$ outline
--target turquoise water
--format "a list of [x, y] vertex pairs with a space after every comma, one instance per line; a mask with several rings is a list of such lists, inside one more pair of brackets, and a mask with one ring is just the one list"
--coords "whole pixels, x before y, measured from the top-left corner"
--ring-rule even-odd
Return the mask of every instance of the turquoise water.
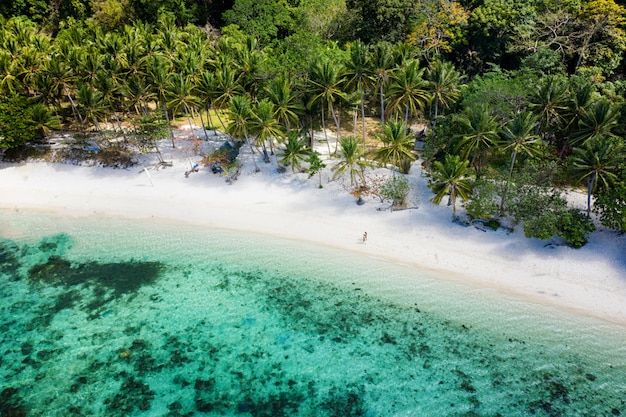
[[413, 269], [356, 254], [260, 236], [186, 226], [102, 218], [66, 219], [13, 211], [0, 211], [0, 380], [2, 384], [0, 415], [18, 416], [418, 416], [626, 416], [626, 342], [624, 327], [504, 297], [500, 294], [434, 278]]

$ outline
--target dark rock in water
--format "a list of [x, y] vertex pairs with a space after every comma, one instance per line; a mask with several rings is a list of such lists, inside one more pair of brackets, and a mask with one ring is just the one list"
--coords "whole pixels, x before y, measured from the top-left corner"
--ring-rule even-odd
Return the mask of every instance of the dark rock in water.
[[25, 417], [29, 415], [25, 407], [19, 404], [22, 400], [17, 394], [18, 390], [14, 388], [10, 387], [11, 388], [5, 388], [0, 394], [0, 416], [5, 417]]
[[29, 270], [29, 279], [33, 282], [43, 282], [48, 284], [69, 286], [85, 284], [105, 287], [114, 291], [118, 295], [134, 292], [144, 285], [153, 283], [163, 270], [164, 265], [158, 262], [127, 262], [105, 263], [91, 262], [75, 264], [55, 255], [50, 257], [46, 263], [36, 265]]
[[10, 273], [15, 271], [18, 269], [19, 261], [19, 257], [18, 255], [20, 250], [19, 246], [15, 243], [11, 241], [7, 240], [2, 240], [0, 243], [0, 272], [5, 273]]

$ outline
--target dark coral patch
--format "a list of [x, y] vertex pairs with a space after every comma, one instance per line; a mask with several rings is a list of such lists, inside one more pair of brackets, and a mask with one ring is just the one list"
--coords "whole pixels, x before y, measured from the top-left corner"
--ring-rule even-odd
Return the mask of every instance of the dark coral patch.
[[118, 296], [135, 292], [144, 285], [153, 284], [160, 275], [164, 268], [163, 264], [159, 262], [126, 262], [104, 263], [93, 262], [81, 263], [73, 263], [65, 259], [52, 255], [47, 262], [36, 265], [29, 270], [29, 281], [34, 282], [41, 282], [53, 285], [73, 286], [82, 285], [101, 287], [111, 290]]

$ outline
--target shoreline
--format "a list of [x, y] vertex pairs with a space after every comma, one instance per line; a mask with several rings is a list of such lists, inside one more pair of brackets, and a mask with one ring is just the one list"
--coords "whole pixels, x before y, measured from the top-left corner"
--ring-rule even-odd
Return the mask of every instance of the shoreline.
[[[171, 222], [252, 233], [306, 242], [349, 251], [419, 269], [429, 274], [479, 289], [492, 290], [527, 302], [552, 306], [580, 315], [593, 317], [626, 327], [626, 238], [610, 232], [594, 232], [585, 248], [574, 249], [524, 237], [520, 227], [511, 235], [503, 230], [485, 231], [452, 223], [450, 207], [432, 205], [419, 172], [412, 173], [410, 180], [414, 183], [417, 209], [392, 212], [379, 210], [387, 206], [372, 197], [359, 207], [340, 181], [324, 183], [324, 188], [318, 190], [316, 177], [308, 181], [306, 174], [274, 174], [275, 166], [261, 166], [264, 170], [256, 174], [246, 162], [235, 185], [227, 185], [223, 178], [204, 169], [185, 178], [183, 173], [188, 162], [181, 159], [171, 168], [145, 173], [139, 165], [125, 170], [31, 162], [23, 164], [0, 163], [0, 208], [32, 210], [57, 214], [65, 217], [102, 215], [121, 218]], [[368, 233], [368, 243], [361, 242], [363, 231]]]

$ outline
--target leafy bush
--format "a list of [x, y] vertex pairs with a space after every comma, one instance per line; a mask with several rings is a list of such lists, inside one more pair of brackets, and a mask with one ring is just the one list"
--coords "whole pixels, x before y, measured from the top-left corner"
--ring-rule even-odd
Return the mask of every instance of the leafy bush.
[[583, 246], [587, 243], [586, 235], [594, 231], [595, 227], [591, 219], [579, 210], [573, 209], [569, 209], [568, 211], [562, 214], [557, 224], [558, 230], [557, 235], [566, 240], [571, 247], [575, 248], [579, 248]]
[[482, 178], [475, 181], [470, 199], [464, 205], [469, 216], [475, 219], [488, 219], [496, 217], [498, 215], [497, 192], [497, 187], [494, 181]]
[[383, 198], [389, 200], [393, 201], [393, 206], [400, 206], [404, 204], [410, 190], [410, 186], [407, 178], [403, 176], [397, 175], [390, 178], [382, 187], [380, 193]]

